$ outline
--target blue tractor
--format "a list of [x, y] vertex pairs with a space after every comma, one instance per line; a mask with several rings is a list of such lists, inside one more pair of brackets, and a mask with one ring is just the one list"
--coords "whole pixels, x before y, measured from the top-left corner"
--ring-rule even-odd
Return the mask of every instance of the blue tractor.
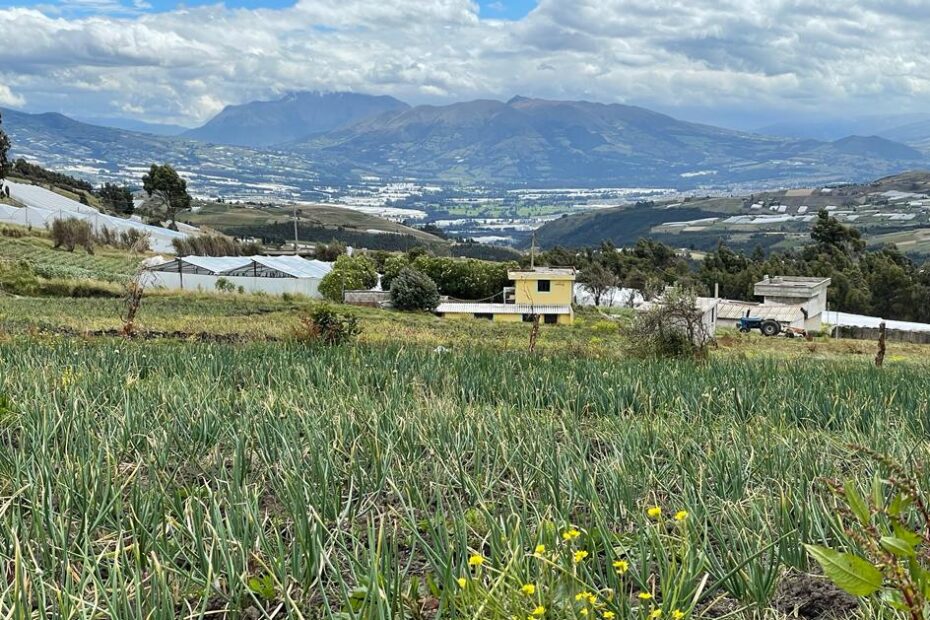
[[763, 335], [771, 337], [779, 335], [782, 331], [782, 324], [773, 319], [768, 319], [746, 316], [739, 319], [737, 327], [740, 332], [747, 333], [757, 328]]

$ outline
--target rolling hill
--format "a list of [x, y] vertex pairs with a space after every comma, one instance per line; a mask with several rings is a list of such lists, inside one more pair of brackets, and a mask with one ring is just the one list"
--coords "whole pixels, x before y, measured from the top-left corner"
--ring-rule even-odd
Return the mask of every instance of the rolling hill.
[[[809, 224], [803, 218], [811, 217], [820, 209], [828, 209], [845, 223], [858, 227], [869, 242], [893, 239], [911, 241], [914, 232], [930, 226], [922, 197], [930, 196], [930, 172], [915, 170], [864, 183], [825, 188], [768, 191], [741, 196], [713, 197], [693, 197], [678, 201], [664, 201], [588, 211], [547, 222], [536, 231], [536, 242], [542, 248], [595, 246], [607, 240], [619, 246], [630, 245], [641, 237], [653, 237], [681, 247], [695, 246], [701, 249], [710, 249], [720, 241], [751, 250], [757, 245], [785, 244], [791, 237], [806, 237]], [[772, 225], [750, 224], [749, 218], [772, 218]], [[913, 250], [906, 242], [901, 247]]]
[[211, 143], [256, 147], [264, 147], [304, 139], [310, 136], [345, 127], [363, 119], [386, 112], [407, 109], [408, 105], [392, 97], [340, 92], [334, 93], [298, 92], [274, 101], [257, 101], [239, 105], [228, 106], [215, 117], [201, 127], [184, 132], [184, 137]]

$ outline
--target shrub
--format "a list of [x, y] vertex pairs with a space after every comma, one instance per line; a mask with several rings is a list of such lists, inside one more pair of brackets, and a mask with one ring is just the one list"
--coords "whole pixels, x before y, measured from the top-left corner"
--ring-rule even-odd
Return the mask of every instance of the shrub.
[[396, 309], [408, 311], [431, 311], [439, 305], [440, 298], [437, 287], [434, 281], [426, 275], [414, 269], [406, 268], [393, 280], [390, 288], [391, 300]]
[[364, 256], [355, 256], [341, 255], [336, 260], [332, 270], [322, 280], [319, 286], [319, 293], [331, 301], [342, 302], [344, 290], [365, 290], [373, 288], [378, 283], [378, 276], [373, 261]]
[[696, 310], [696, 296], [691, 292], [673, 288], [667, 291], [661, 301], [649, 309], [638, 313], [630, 327], [625, 330], [627, 339], [627, 352], [634, 357], [657, 358], [703, 357], [711, 340], [704, 327], [700, 310]]
[[384, 261], [381, 280], [381, 286], [383, 290], [390, 290], [394, 279], [405, 269], [410, 267], [410, 260], [405, 254], [389, 256]]
[[29, 296], [33, 295], [37, 292], [39, 283], [37, 276], [31, 266], [26, 261], [20, 261], [0, 260], [0, 292], [7, 294]]
[[341, 256], [347, 254], [347, 248], [345, 244], [334, 240], [330, 244], [320, 243], [315, 246], [314, 255], [317, 260], [329, 262], [334, 262]]
[[236, 286], [230, 281], [223, 277], [219, 277], [215, 283], [215, 288], [218, 292], [227, 293], [232, 293], [236, 292]]
[[329, 346], [345, 344], [357, 338], [361, 330], [357, 318], [353, 315], [339, 312], [328, 305], [322, 304], [317, 306], [307, 314], [300, 317], [301, 327], [296, 336], [299, 341], [308, 342], [318, 342]]
[[97, 298], [119, 298], [123, 296], [123, 291], [115, 285], [107, 283], [84, 280], [53, 279], [40, 282], [36, 292], [37, 296], [54, 297]]
[[177, 256], [189, 256], [193, 255], [206, 256], [246, 256], [260, 253], [260, 246], [253, 242], [241, 243], [230, 237], [218, 234], [204, 234], [173, 240], [172, 242]]
[[51, 234], [55, 248], [62, 247], [72, 253], [76, 247], [83, 247], [88, 254], [93, 254], [93, 243], [94, 235], [89, 222], [75, 218], [67, 218], [65, 219], [55, 219], [52, 225]]

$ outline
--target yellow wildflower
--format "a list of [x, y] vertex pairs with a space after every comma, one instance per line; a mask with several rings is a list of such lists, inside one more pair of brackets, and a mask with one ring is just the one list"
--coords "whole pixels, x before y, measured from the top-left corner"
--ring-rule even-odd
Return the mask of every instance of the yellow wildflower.
[[531, 615], [538, 618], [544, 615], [546, 611], [546, 607], [539, 605], [541, 606], [538, 606], [533, 610]]
[[481, 555], [475, 554], [470, 557], [468, 561], [468, 565], [474, 567], [481, 566], [485, 562], [485, 558]]
[[535, 547], [534, 554], [537, 555], [541, 555], [545, 553], [546, 549], [545, 545], [541, 544], [540, 544]]
[[658, 620], [662, 615], [662, 610], [660, 609], [655, 609], [650, 612], [649, 616], [650, 620]]
[[642, 600], [649, 600], [652, 598], [652, 594], [648, 592], [641, 592], [638, 594], [638, 598]]
[[683, 521], [687, 518], [689, 513], [688, 512], [684, 510], [680, 510], [675, 514], [674, 519], [677, 521]]
[[579, 614], [583, 616], [587, 616], [588, 614], [588, 609], [586, 608], [581, 608], [583, 609], [579, 610]]
[[562, 533], [562, 538], [566, 541], [570, 541], [580, 537], [580, 533], [576, 528], [572, 528]]
[[618, 575], [621, 575], [627, 572], [629, 568], [629, 563], [625, 560], [618, 560], [613, 562], [613, 567]]
[[650, 518], [654, 519], [658, 519], [661, 515], [662, 511], [661, 507], [657, 506], [653, 506], [647, 510], [647, 514]]
[[464, 589], [465, 588], [467, 583], [467, 579], [463, 577], [459, 577], [456, 581], [459, 587]]
[[532, 596], [536, 590], [536, 586], [531, 583], [527, 583], [520, 588], [520, 592], [524, 595], [528, 596]]
[[575, 600], [580, 602], [583, 601], [593, 605], [596, 601], [596, 595], [592, 594], [592, 592], [584, 591], [579, 593], [575, 595]]
[[615, 613], [611, 611], [605, 611], [602, 615], [602, 617], [606, 620], [613, 620], [615, 617]]
[[573, 562], [577, 564], [583, 561], [589, 554], [586, 550], [578, 550], [573, 553]]
[[683, 619], [685, 615], [681, 610], [677, 609], [675, 609], [671, 614], [673, 620], [681, 620]]

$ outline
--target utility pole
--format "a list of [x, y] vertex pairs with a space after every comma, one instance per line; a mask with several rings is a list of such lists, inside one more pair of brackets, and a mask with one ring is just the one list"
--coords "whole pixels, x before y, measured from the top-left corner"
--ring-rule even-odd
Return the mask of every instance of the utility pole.
[[293, 218], [294, 216], [294, 252], [295, 256], [298, 255], [298, 212], [296, 202], [294, 205]]
[[530, 266], [530, 270], [535, 269], [535, 252], [536, 234], [535, 229], [532, 233], [531, 246], [531, 252], [530, 257], [531, 261]]

